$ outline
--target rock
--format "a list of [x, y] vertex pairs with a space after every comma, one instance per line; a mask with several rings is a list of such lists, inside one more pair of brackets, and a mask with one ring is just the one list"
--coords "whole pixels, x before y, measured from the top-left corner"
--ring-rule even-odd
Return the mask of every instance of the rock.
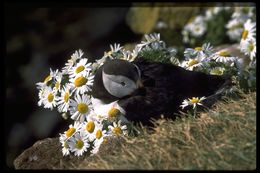
[[15, 169], [67, 169], [78, 162], [83, 160], [85, 158], [83, 157], [75, 157], [71, 155], [69, 156], [63, 157], [61, 149], [62, 149], [61, 145], [58, 138], [47, 138], [36, 142], [33, 146], [27, 149], [14, 160], [14, 165]]
[[92, 157], [86, 153], [79, 157], [75, 156], [72, 154], [68, 156], [62, 156], [62, 147], [59, 141], [59, 137], [56, 138], [48, 138], [38, 141], [32, 146], [27, 149], [14, 160], [14, 165], [15, 169], [91, 169], [91, 165], [88, 165], [90, 161], [96, 157], [101, 156], [105, 154], [113, 154], [113, 150], [116, 145], [118, 150], [120, 145], [124, 142], [123, 138], [109, 138], [106, 142], [102, 144], [98, 153]]

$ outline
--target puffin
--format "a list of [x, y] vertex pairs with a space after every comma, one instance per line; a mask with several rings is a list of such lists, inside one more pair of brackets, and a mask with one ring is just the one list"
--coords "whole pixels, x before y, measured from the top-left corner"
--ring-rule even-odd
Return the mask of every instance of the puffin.
[[231, 83], [231, 79], [227, 76], [213, 75], [195, 71], [190, 71], [176, 65], [170, 64], [168, 63], [154, 62], [140, 58], [138, 58], [131, 62], [120, 59], [114, 59], [106, 61], [95, 73], [92, 91], [92, 105], [97, 109], [101, 106], [106, 106], [117, 105], [117, 107], [127, 120], [131, 122], [149, 126], [153, 125], [152, 120], [160, 119], [163, 115], [164, 118], [176, 119], [181, 109], [180, 106], [184, 99], [195, 97], [209, 97], [215, 94], [223, 88]]

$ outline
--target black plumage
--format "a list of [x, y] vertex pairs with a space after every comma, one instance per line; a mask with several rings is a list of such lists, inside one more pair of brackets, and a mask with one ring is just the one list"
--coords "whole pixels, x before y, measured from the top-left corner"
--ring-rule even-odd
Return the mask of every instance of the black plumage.
[[99, 86], [101, 78], [99, 74], [102, 68], [98, 71], [94, 79], [93, 96], [102, 100], [106, 100], [106, 102], [111, 102], [118, 99], [118, 104], [125, 109], [126, 112], [125, 117], [132, 122], [141, 122], [146, 125], [151, 124], [151, 118], [157, 119], [163, 115], [167, 118], [175, 119], [176, 115], [175, 114], [181, 109], [180, 106], [183, 100], [188, 98], [195, 97], [209, 96], [215, 94], [216, 91], [231, 82], [230, 78], [225, 76], [209, 75], [201, 72], [189, 71], [177, 66], [170, 64], [155, 62], [150, 62], [141, 58], [131, 62], [140, 68], [141, 74], [141, 79], [144, 87], [139, 88], [132, 94], [119, 99], [109, 94], [108, 92], [104, 90], [104, 86]]

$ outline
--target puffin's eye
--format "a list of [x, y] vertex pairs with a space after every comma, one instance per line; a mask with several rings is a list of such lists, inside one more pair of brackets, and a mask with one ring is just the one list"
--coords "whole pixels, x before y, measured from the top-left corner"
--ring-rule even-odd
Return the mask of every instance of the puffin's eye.
[[123, 81], [119, 83], [123, 86], [127, 85], [125, 83], [125, 82], [124, 83]]

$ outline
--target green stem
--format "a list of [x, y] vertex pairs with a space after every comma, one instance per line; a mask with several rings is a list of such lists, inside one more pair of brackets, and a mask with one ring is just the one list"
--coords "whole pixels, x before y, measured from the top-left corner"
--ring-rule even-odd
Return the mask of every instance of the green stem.
[[194, 119], [196, 117], [197, 111], [197, 106], [195, 106], [194, 111]]

